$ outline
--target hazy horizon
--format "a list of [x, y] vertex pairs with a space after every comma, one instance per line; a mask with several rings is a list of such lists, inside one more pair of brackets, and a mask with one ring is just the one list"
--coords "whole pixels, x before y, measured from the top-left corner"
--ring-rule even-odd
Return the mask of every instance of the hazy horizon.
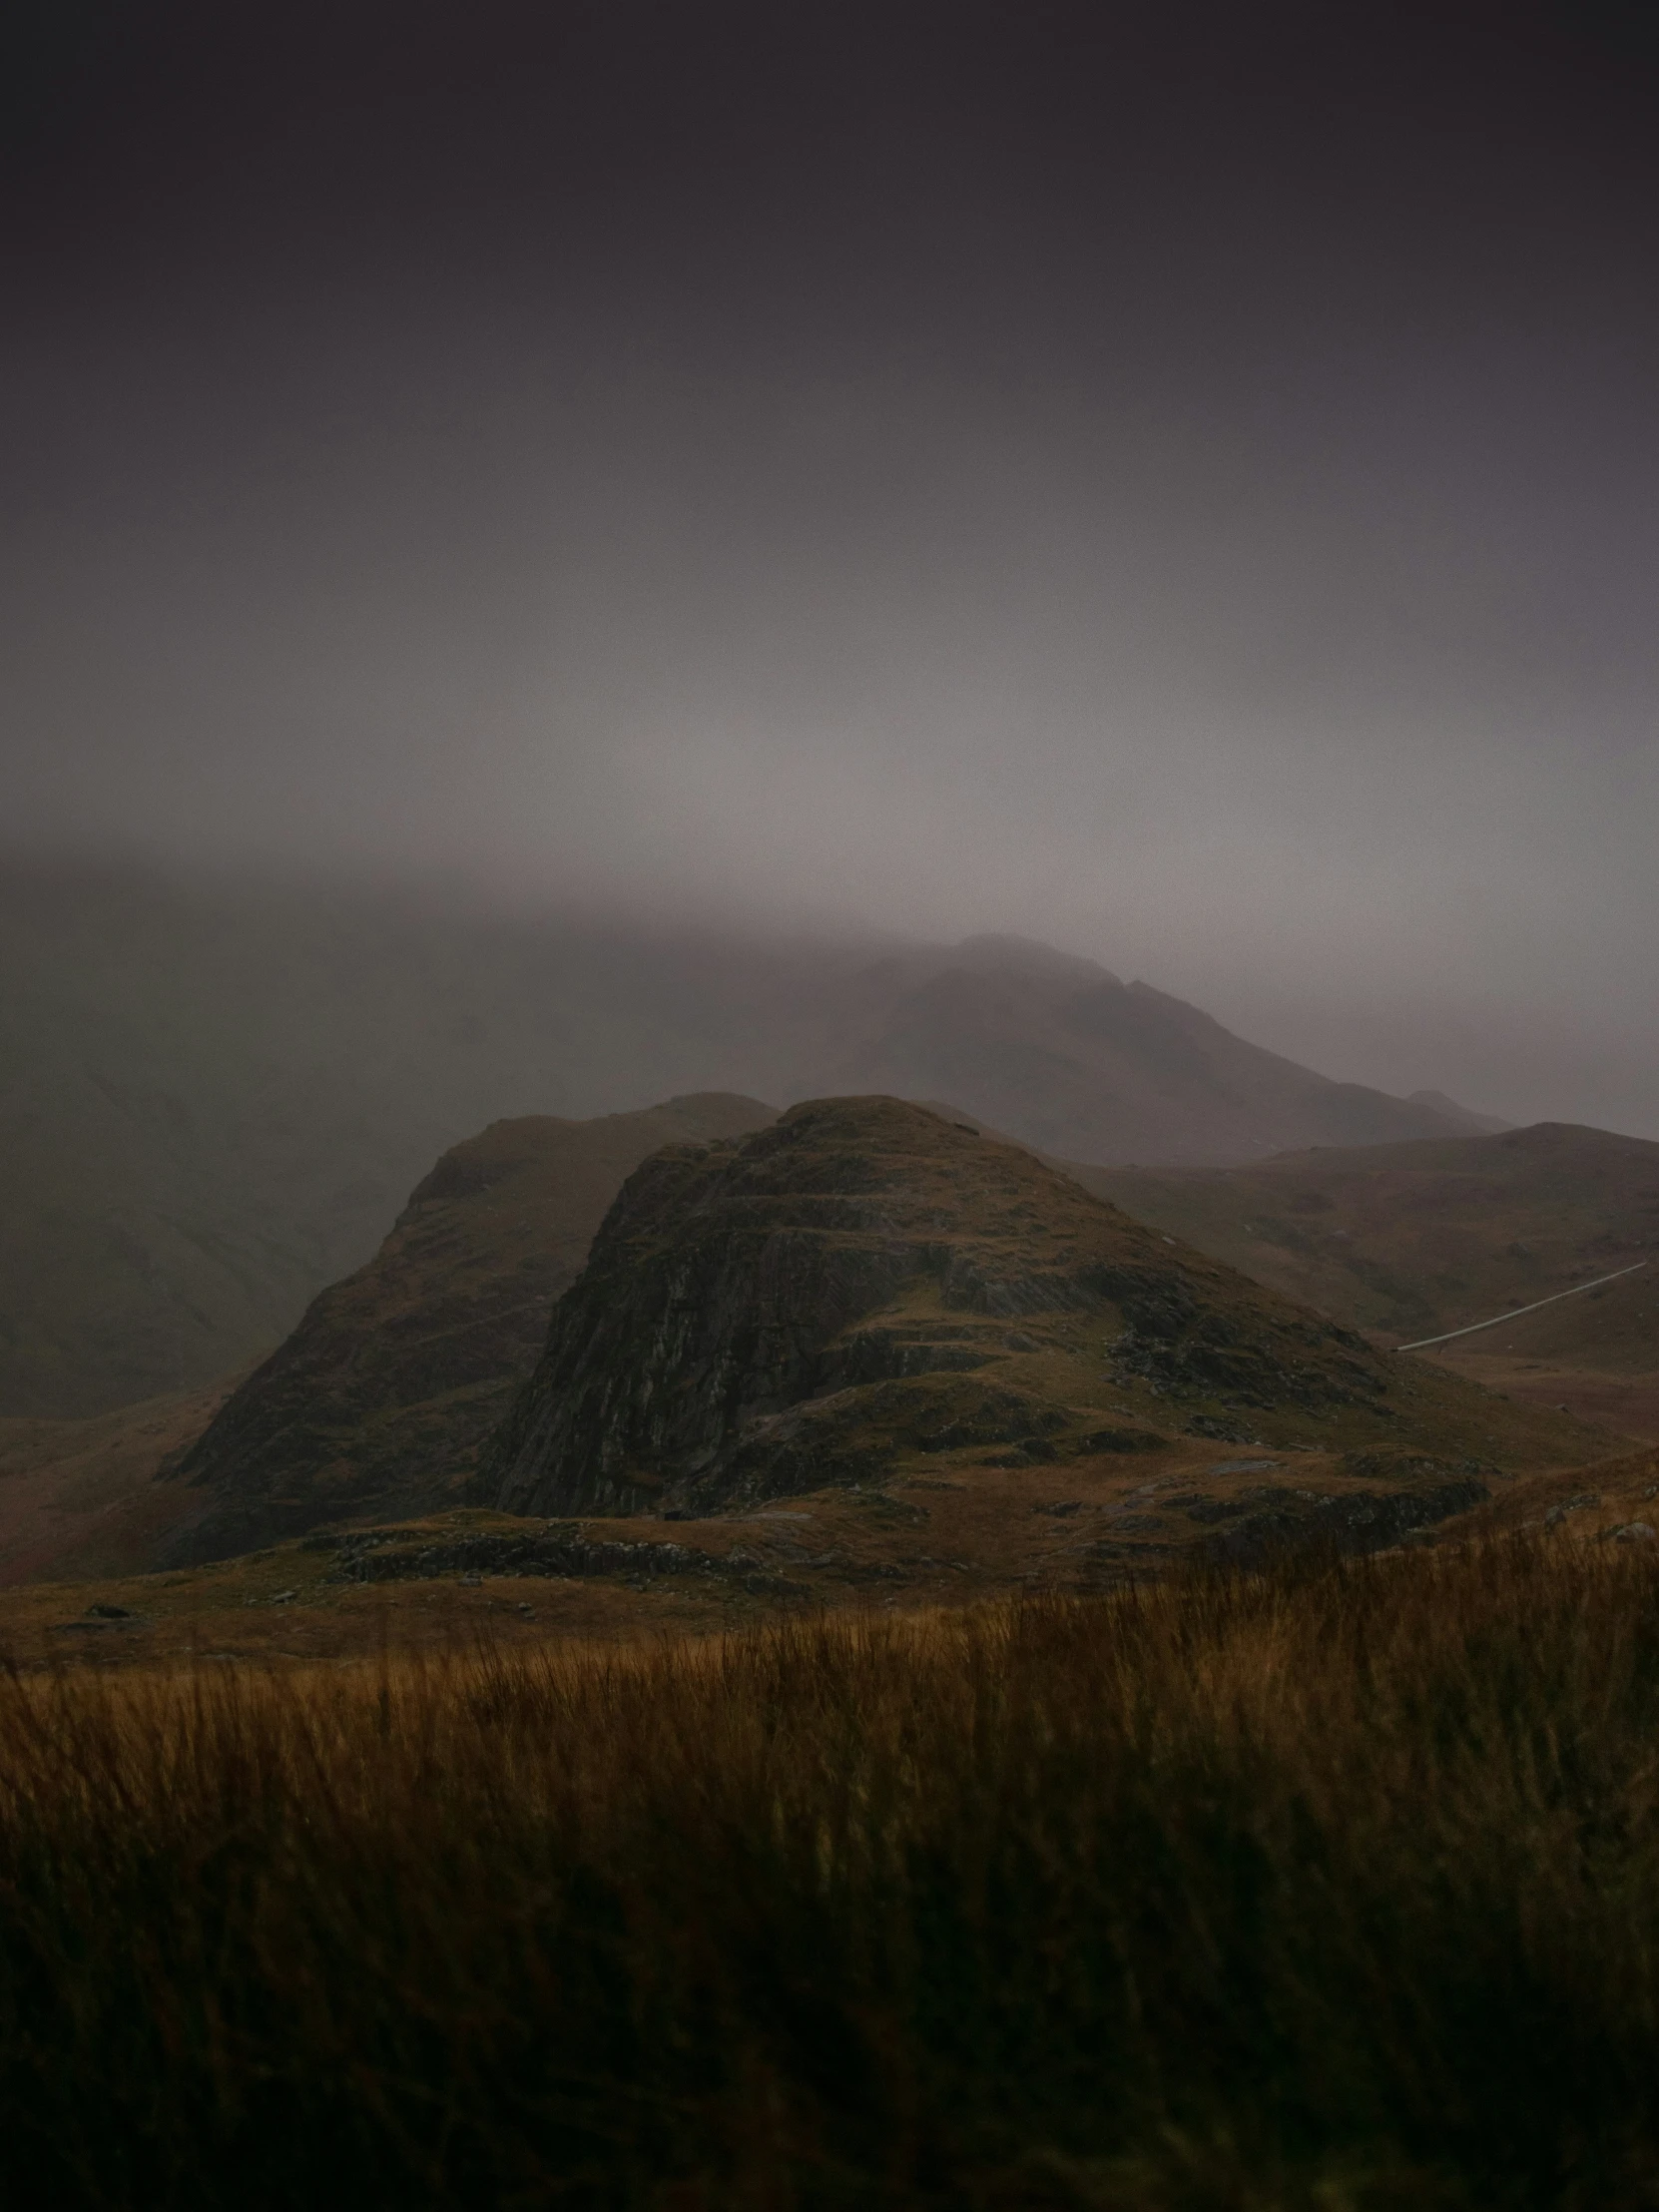
[[1635, 18], [1547, 10], [1054, 7], [386, 6], [368, 1], [231, 25], [183, 4], [41, 22], [8, 148], [4, 573], [9, 690], [0, 807], [20, 850], [365, 886], [763, 931], [1025, 934], [1197, 1003], [1240, 1034], [1328, 1074], [1400, 1093], [1430, 1087], [1509, 1120], [1570, 1119], [1659, 1138], [1659, 1038], [1652, 1019], [1659, 449], [1654, 417], [1652, 58]]

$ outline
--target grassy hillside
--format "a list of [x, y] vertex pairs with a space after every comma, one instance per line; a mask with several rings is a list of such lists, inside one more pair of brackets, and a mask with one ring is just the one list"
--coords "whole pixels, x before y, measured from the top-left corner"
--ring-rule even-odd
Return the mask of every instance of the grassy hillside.
[[1659, 1144], [1586, 1128], [1543, 1123], [1533, 1128], [1451, 1140], [1298, 1154], [1253, 1166], [1216, 1171], [1076, 1170], [1089, 1187], [1134, 1215], [1357, 1327], [1399, 1342], [1459, 1328], [1651, 1256], [1655, 1265], [1597, 1304], [1567, 1303], [1525, 1325], [1527, 1345], [1583, 1360], [1603, 1358], [1615, 1368], [1659, 1365]]
[[[1574, 1538], [1653, 1515], [1659, 1460], [1620, 1451], [1513, 1475], [1482, 1461], [1442, 1463], [1409, 1451], [1268, 1451], [1126, 1428], [1115, 1450], [1068, 1453], [967, 1452], [878, 1484], [839, 1484], [693, 1520], [591, 1514], [547, 1520], [464, 1506], [406, 1521], [327, 1529], [199, 1566], [135, 1572], [85, 1545], [70, 1565], [0, 1590], [0, 1647], [25, 1666], [94, 1657], [103, 1668], [146, 1667], [207, 1655], [292, 1664], [469, 1647], [480, 1638], [527, 1650], [554, 1638], [619, 1641], [747, 1626], [776, 1615], [938, 1612], [1017, 1593], [1073, 1596], [1185, 1574], [1209, 1564], [1271, 1562], [1290, 1549], [1355, 1553], [1434, 1540], [1471, 1527], [1541, 1524], [1553, 1506], [1568, 1499]], [[163, 1511], [179, 1484], [150, 1482], [128, 1500], [136, 1516]]]
[[14, 2206], [270, 2212], [322, 2200], [466, 2210], [558, 2202], [603, 2212], [772, 2212], [778, 2207], [1071, 2212], [1636, 2210], [1659, 2186], [1651, 1961], [1659, 1941], [1659, 1840], [1651, 1788], [1659, 1677], [1651, 1545], [1578, 1545], [1559, 1531], [1517, 1543], [898, 1621], [806, 1621], [691, 1645], [492, 1651], [336, 1670], [21, 1674], [0, 1682], [0, 2177]]
[[1432, 1363], [1520, 1402], [1572, 1411], [1582, 1418], [1645, 1440], [1659, 1442], [1659, 1298], [1646, 1270], [1623, 1281], [1586, 1292], [1583, 1297], [1443, 1346], [1422, 1356]]
[[200, 1509], [200, 1497], [178, 1482], [157, 1480], [164, 1470], [201, 1432], [242, 1378], [232, 1377], [202, 1388], [173, 1392], [114, 1412], [75, 1420], [0, 1419], [0, 1584], [142, 1574], [151, 1567], [176, 1528]]

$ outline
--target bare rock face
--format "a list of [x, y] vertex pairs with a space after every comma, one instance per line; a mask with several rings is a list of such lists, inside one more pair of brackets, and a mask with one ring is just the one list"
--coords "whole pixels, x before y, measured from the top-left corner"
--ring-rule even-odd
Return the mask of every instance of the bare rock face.
[[1012, 1447], [1034, 1460], [1158, 1444], [1164, 1426], [1249, 1435], [1272, 1419], [1320, 1439], [1336, 1423], [1344, 1443], [1396, 1442], [1413, 1428], [1406, 1372], [1347, 1331], [1140, 1225], [1025, 1152], [919, 1107], [883, 1097], [812, 1101], [745, 1139], [664, 1150], [629, 1178], [599, 1232], [584, 1273], [557, 1305], [542, 1360], [480, 1461], [480, 1493], [519, 1513], [682, 1511], [880, 1476], [914, 1456]]

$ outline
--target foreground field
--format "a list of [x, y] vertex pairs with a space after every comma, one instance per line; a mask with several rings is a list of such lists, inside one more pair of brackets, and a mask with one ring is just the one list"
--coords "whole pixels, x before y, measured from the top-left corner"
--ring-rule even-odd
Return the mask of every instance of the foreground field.
[[12, 1676], [0, 1736], [0, 2173], [11, 2205], [172, 2208], [358, 2206], [797, 2207], [1629, 2207], [1659, 2204], [1659, 1590], [1648, 1544], [1580, 1544], [1558, 1530], [1456, 1549], [908, 1618], [788, 1621], [697, 1643], [507, 1651], [276, 1674], [250, 1667]]

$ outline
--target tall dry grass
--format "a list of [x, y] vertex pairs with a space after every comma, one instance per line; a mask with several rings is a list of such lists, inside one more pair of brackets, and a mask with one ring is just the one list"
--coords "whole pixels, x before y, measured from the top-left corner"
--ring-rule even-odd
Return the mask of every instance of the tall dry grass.
[[334, 1673], [13, 1678], [0, 1696], [0, 2176], [10, 2204], [64, 2207], [663, 2207], [665, 2212], [836, 2207], [1611, 2207], [1659, 2204], [1659, 1577], [1640, 1555], [1515, 1542], [1454, 1556], [1428, 1554], [901, 1622], [783, 1624], [706, 1646], [525, 1658], [486, 1653]]

